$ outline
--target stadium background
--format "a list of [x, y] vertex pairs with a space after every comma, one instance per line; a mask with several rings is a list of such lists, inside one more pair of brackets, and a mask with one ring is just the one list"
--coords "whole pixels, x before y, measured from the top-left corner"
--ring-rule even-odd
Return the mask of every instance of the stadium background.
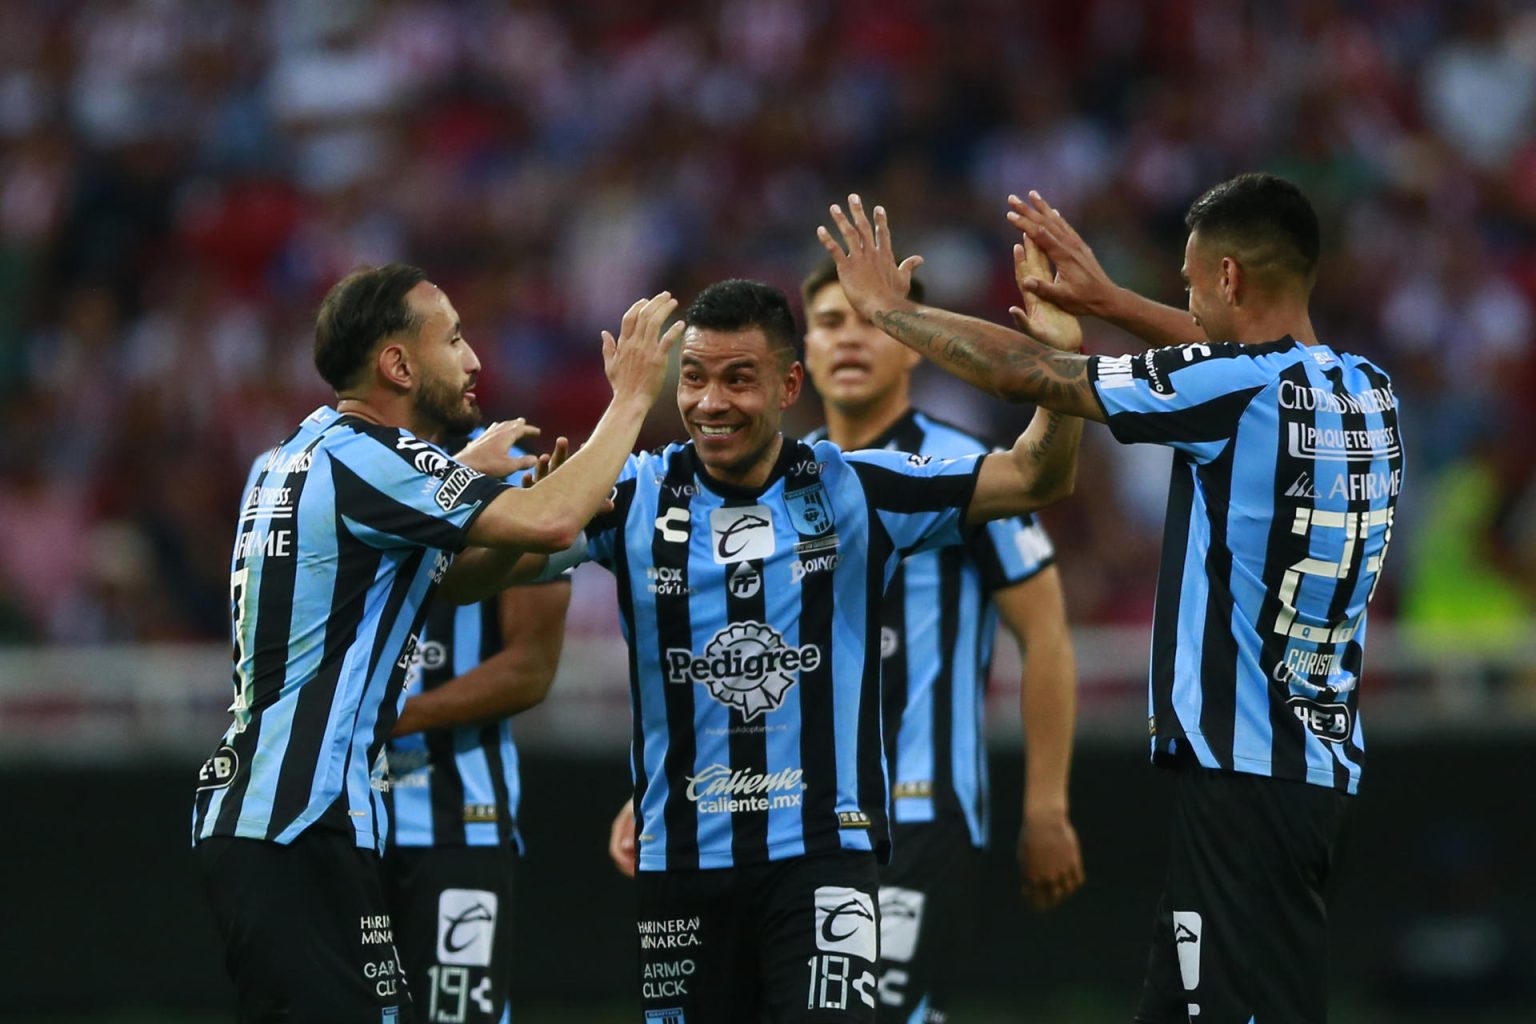
[[[1408, 486], [1373, 624], [1364, 695], [1373, 751], [1335, 919], [1333, 984], [1342, 1021], [1536, 1020], [1536, 805], [1527, 782], [1536, 740], [1536, 10], [1515, 2], [1092, 0], [1065, 3], [737, 0], [722, 3], [223, 0], [12, 0], [0, 6], [0, 811], [0, 1017], [18, 1020], [226, 1020], [231, 1002], [185, 841], [192, 772], [216, 740], [227, 699], [226, 580], [233, 511], [248, 460], [328, 397], [308, 358], [313, 310], [325, 287], [358, 263], [403, 259], [423, 265], [454, 299], [482, 362], [485, 410], [581, 437], [605, 402], [596, 338], [635, 297], [667, 287], [684, 298], [722, 276], [760, 277], [791, 290], [819, 254], [812, 234], [828, 203], [855, 189], [889, 207], [900, 248], [922, 253], [932, 301], [1002, 320], [1012, 296], [1003, 196], [1037, 187], [1075, 221], [1119, 281], [1177, 304], [1183, 209], [1203, 186], [1244, 169], [1272, 169], [1302, 183], [1323, 216], [1325, 251], [1313, 315], [1325, 340], [1375, 358], [1395, 375], [1409, 447]], [[975, 1021], [1124, 1021], [1134, 1000], [1163, 860], [1165, 780], [1143, 763], [1143, 674], [1167, 457], [1116, 446], [1096, 427], [1086, 436], [1077, 496], [1045, 517], [1057, 543], [1083, 670], [1081, 739], [1073, 795], [1090, 885], [1060, 912], [1033, 918], [1014, 897], [1008, 838], [1018, 816], [1017, 659], [1003, 658], [992, 694], [998, 809], [984, 922], [968, 972]], [[526, 860], [518, 937], [525, 1022], [631, 1020], [630, 892], [603, 857], [607, 818], [625, 793], [625, 697], [609, 580], [582, 572], [556, 695], [519, 725], [527, 751]], [[1007, 437], [1026, 416], [929, 372], [919, 401], [963, 424]], [[648, 425], [648, 445], [680, 433], [666, 397]], [[1091, 351], [1129, 351], [1127, 338], [1090, 324]], [[808, 399], [790, 426], [817, 423]]]

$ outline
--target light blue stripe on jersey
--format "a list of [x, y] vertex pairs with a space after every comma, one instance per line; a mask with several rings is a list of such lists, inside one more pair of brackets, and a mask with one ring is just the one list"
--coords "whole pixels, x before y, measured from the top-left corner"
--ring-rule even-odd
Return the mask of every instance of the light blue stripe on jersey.
[[894, 780], [900, 793], [902, 783], [928, 785], [927, 795], [895, 799], [896, 821], [903, 823], [932, 822], [935, 818], [935, 803], [931, 788], [935, 775], [934, 708], [936, 694], [932, 679], [946, 659], [940, 628], [918, 629], [912, 625], [936, 618], [940, 597], [940, 559], [936, 552], [928, 552], [906, 559], [901, 565], [904, 583], [905, 620], [909, 625], [899, 643], [898, 656], [905, 657], [910, 677], [929, 666], [920, 679], [909, 679], [909, 688], [899, 724]]
[[[1270, 700], [1266, 690], [1244, 684], [1244, 680], [1262, 676], [1262, 637], [1246, 624], [1259, 621], [1267, 594], [1264, 582], [1247, 567], [1266, 563], [1270, 529], [1275, 512], [1273, 504], [1254, 509], [1241, 500], [1230, 501], [1225, 526], [1229, 546], [1233, 551], [1229, 582], [1233, 603], [1229, 626], [1236, 645], [1239, 668], [1226, 683], [1233, 688], [1236, 723], [1233, 742], [1234, 766], [1268, 776], [1272, 770], [1273, 729], [1270, 720]], [[1279, 437], [1272, 420], [1247, 416], [1239, 421], [1235, 451], [1244, 453], [1242, 459], [1233, 459], [1230, 493], [1235, 496], [1272, 493], [1274, 469], [1279, 453]], [[1194, 719], [1198, 729], [1198, 713]]]
[[[690, 530], [688, 545], [689, 586], [695, 591], [689, 598], [692, 651], [703, 652], [716, 634], [728, 626], [726, 607], [719, 594], [706, 591], [693, 577], [693, 567], [712, 562], [709, 531], [695, 527]], [[693, 776], [700, 776], [712, 765], [733, 768], [728, 735], [733, 726], [732, 709], [720, 701], [706, 698], [697, 689], [694, 694], [694, 723], [695, 745]], [[726, 812], [705, 813], [697, 802], [694, 806], [698, 819], [699, 867], [706, 869], [732, 866], [733, 814]], [[720, 507], [723, 503], [714, 495], [701, 489], [690, 505], [696, 524], [702, 514], [707, 522], [707, 510]], [[765, 719], [758, 718], [755, 725], [765, 726]], [[648, 738], [647, 750], [654, 745]], [[681, 685], [669, 682], [662, 685]]]
[[[1173, 686], [1174, 705], [1191, 746], [1199, 755], [1201, 763], [1211, 765], [1216, 763], [1209, 745], [1201, 734], [1201, 712], [1203, 705], [1201, 653], [1203, 649], [1203, 632], [1206, 620], [1208, 589], [1205, 583], [1205, 559], [1210, 547], [1209, 520], [1203, 488], [1194, 488], [1189, 539], [1181, 583], [1179, 634]], [[1196, 466], [1178, 467], [1195, 475]]]
[[[463, 788], [464, 802], [495, 807], [497, 799], [487, 755], [479, 739], [479, 728], [454, 730], [455, 761]], [[459, 677], [480, 665], [483, 648], [483, 618], [478, 605], [466, 605], [453, 618], [453, 676]], [[465, 823], [465, 844], [473, 846], [492, 846], [500, 844], [497, 822], [481, 821]]]
[[[952, 783], [972, 836], [985, 835], [977, 809], [980, 803], [982, 781], [978, 776], [979, 741], [982, 734], [981, 695], [985, 680], [980, 678], [980, 667], [976, 661], [976, 646], [967, 641], [971, 629], [995, 629], [995, 615], [985, 617], [979, 584], [961, 587], [958, 621], [961, 625], [952, 658], [953, 726], [950, 754]], [[975, 685], [965, 685], [973, 679]]]
[[[665, 771], [668, 725], [665, 703], [658, 693], [647, 700], [643, 693], [637, 709], [632, 705], [632, 713], [640, 714], [644, 745], [645, 788], [638, 819], [644, 831], [637, 848], [667, 850], [667, 833], [664, 810], [671, 792]], [[634, 599], [631, 603], [634, 622], [633, 633], [621, 615], [621, 627], [637, 663], [643, 666], [662, 664], [656, 602], [641, 597], [646, 587], [646, 567], [652, 564], [651, 547], [656, 528], [654, 518], [629, 516], [624, 525], [624, 546]], [[654, 482], [634, 473], [632, 458], [622, 477], [636, 476], [635, 502], [646, 500], [653, 506], [655, 500], [642, 498], [642, 489], [655, 487]], [[699, 702], [695, 694], [696, 709]]]
[[[868, 614], [878, 614], [878, 602], [871, 604], [868, 591], [868, 544], [844, 544], [840, 549], [840, 561], [832, 576], [836, 602], [842, 612], [832, 620], [832, 668], [834, 718], [847, 726], [834, 730], [838, 812], [861, 812], [858, 730], [852, 726], [861, 721], [863, 687], [857, 684], [864, 678]], [[868, 522], [867, 506], [862, 500], [854, 501], [855, 488], [840, 489], [832, 495], [838, 529], [844, 535], [868, 536], [874, 526]], [[869, 829], [843, 829], [839, 840], [844, 849], [871, 850], [874, 846]], [[888, 585], [896, 569], [896, 559], [888, 559], [881, 584]], [[881, 779], [889, 777], [882, 744], [874, 744], [880, 751]], [[889, 789], [882, 787], [889, 808]]]

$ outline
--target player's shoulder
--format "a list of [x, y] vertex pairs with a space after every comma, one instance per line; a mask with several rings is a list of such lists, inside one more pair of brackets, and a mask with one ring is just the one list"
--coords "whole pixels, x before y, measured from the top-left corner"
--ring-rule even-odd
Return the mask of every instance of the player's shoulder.
[[990, 452], [996, 448], [995, 444], [962, 426], [916, 409], [913, 415], [913, 423], [922, 432], [916, 450], [920, 454], [941, 457], [952, 457]]

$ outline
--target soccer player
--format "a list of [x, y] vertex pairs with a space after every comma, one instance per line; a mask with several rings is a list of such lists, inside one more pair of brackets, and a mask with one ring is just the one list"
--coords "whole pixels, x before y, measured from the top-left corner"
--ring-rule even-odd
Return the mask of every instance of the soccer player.
[[[388, 747], [391, 830], [383, 866], [394, 935], [420, 1020], [435, 1024], [493, 1024], [510, 1018], [511, 902], [514, 868], [523, 845], [517, 822], [521, 779], [510, 717], [543, 701], [559, 664], [570, 592], [569, 576], [563, 574], [548, 582], [510, 587], [491, 600], [463, 606], [433, 601], [402, 692], [404, 703]], [[465, 439], [444, 446], [456, 452]]]
[[[1068, 780], [1075, 713], [1076, 668], [1051, 541], [1033, 515], [993, 520], [967, 536], [965, 545], [914, 554], [901, 563], [888, 586], [881, 612], [881, 655], [886, 749], [893, 796], [893, 856], [880, 873], [881, 934], [878, 1018], [895, 1022], [947, 1020], [953, 968], [968, 946], [990, 816], [984, 733], [984, 697], [998, 615], [1019, 641], [1025, 660], [1021, 689], [1027, 760], [1023, 824], [1017, 847], [1024, 888], [1039, 909], [1055, 906], [1078, 888], [1084, 879], [1079, 845], [1068, 815]], [[855, 312], [839, 284], [835, 264], [827, 259], [801, 283], [806, 323], [806, 369], [823, 401], [827, 427], [819, 433], [845, 451], [878, 447], [939, 459], [988, 451], [986, 442], [910, 406], [910, 380], [920, 357]], [[1082, 342], [1075, 318], [1057, 314], [1057, 326], [1074, 348]], [[1019, 280], [1050, 274], [1043, 260], [1028, 269], [1019, 251]], [[922, 301], [921, 283], [913, 278], [909, 296]]]
[[630, 307], [617, 340], [605, 332], [602, 354], [615, 397], [582, 450], [535, 488], [512, 488], [494, 479], [526, 465], [507, 456], [509, 444], [530, 431], [519, 421], [494, 426], [454, 459], [424, 438], [465, 431], [480, 420], [473, 386], [479, 365], [448, 299], [415, 268], [394, 264], [356, 272], [335, 285], [322, 302], [316, 322], [315, 365], [337, 394], [337, 406], [317, 408], [282, 443], [255, 461], [243, 500], [230, 573], [234, 675], [233, 723], [199, 773], [192, 834], [245, 1021], [346, 1022], [412, 1019], [378, 873], [386, 824], [378, 757], [395, 721], [398, 696], [433, 591], [459, 602], [488, 598], [523, 573], [521, 553], [563, 550], [605, 502], [658, 392], [680, 328], [660, 329], [677, 304], [665, 293]]
[[648, 1021], [873, 1021], [875, 1016], [879, 862], [890, 849], [880, 713], [880, 602], [899, 558], [931, 547], [961, 544], [965, 526], [1031, 511], [1068, 493], [1074, 473], [1078, 420], [1040, 412], [1010, 451], [945, 459], [887, 451], [843, 452], [831, 442], [797, 442], [779, 433], [782, 412], [797, 400], [803, 380], [792, 313], [782, 292], [757, 282], [727, 281], [703, 289], [686, 311], [677, 404], [691, 440], [631, 459], [614, 495], [614, 508], [587, 527], [588, 555], [615, 573], [630, 653], [642, 996]]
[[894, 261], [886, 213], [876, 206], [872, 224], [857, 196], [831, 212], [844, 244], [819, 229], [853, 307], [893, 336], [1000, 396], [1107, 423], [1118, 441], [1164, 443], [1175, 451], [1152, 644], [1149, 724], [1154, 762], [1178, 769], [1171, 860], [1137, 1021], [1215, 1023], [1325, 1020], [1328, 950], [1325, 888], [1365, 758], [1357, 708], [1367, 610], [1389, 543], [1403, 464], [1395, 394], [1387, 375], [1369, 361], [1319, 342], [1307, 311], [1320, 247], [1316, 215], [1296, 186], [1268, 174], [1246, 174], [1214, 186], [1189, 208], [1183, 273], [1190, 292], [1187, 315], [1114, 287], [1068, 223], [1037, 196], [1011, 200], [1013, 221], [1058, 265], [1057, 280], [1025, 282], [1025, 291], [1080, 313], [1098, 313], [1154, 344], [1186, 340], [1198, 329], [1205, 340], [1122, 357], [1089, 357], [1052, 350], [983, 322], [922, 306], [906, 298], [906, 280], [921, 258]]

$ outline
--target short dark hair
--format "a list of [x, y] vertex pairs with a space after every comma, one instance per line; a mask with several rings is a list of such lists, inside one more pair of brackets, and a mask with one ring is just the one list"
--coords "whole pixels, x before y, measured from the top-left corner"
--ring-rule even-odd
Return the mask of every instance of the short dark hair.
[[406, 294], [427, 277], [421, 268], [397, 263], [355, 270], [332, 287], [322, 301], [316, 318], [314, 360], [318, 372], [338, 393], [354, 385], [371, 352], [379, 341], [394, 334], [417, 331], [422, 319], [408, 306]]
[[684, 322], [690, 327], [729, 332], [745, 331], [756, 328], [761, 330], [770, 347], [786, 365], [798, 358], [797, 332], [793, 315], [787, 297], [780, 289], [762, 282], [738, 279], [732, 279], [711, 284], [698, 293], [683, 314]]
[[1245, 173], [1212, 187], [1191, 205], [1184, 221], [1191, 233], [1198, 230], [1203, 238], [1238, 246], [1242, 260], [1260, 273], [1273, 269], [1299, 278], [1310, 285], [1320, 255], [1320, 232], [1316, 213], [1307, 198], [1296, 184], [1269, 173]]
[[[801, 282], [801, 296], [804, 309], [808, 320], [812, 300], [816, 294], [829, 284], [839, 283], [835, 261], [829, 257], [820, 262]], [[920, 303], [924, 302], [925, 290], [921, 281], [914, 275], [910, 280], [908, 296], [912, 301]]]

